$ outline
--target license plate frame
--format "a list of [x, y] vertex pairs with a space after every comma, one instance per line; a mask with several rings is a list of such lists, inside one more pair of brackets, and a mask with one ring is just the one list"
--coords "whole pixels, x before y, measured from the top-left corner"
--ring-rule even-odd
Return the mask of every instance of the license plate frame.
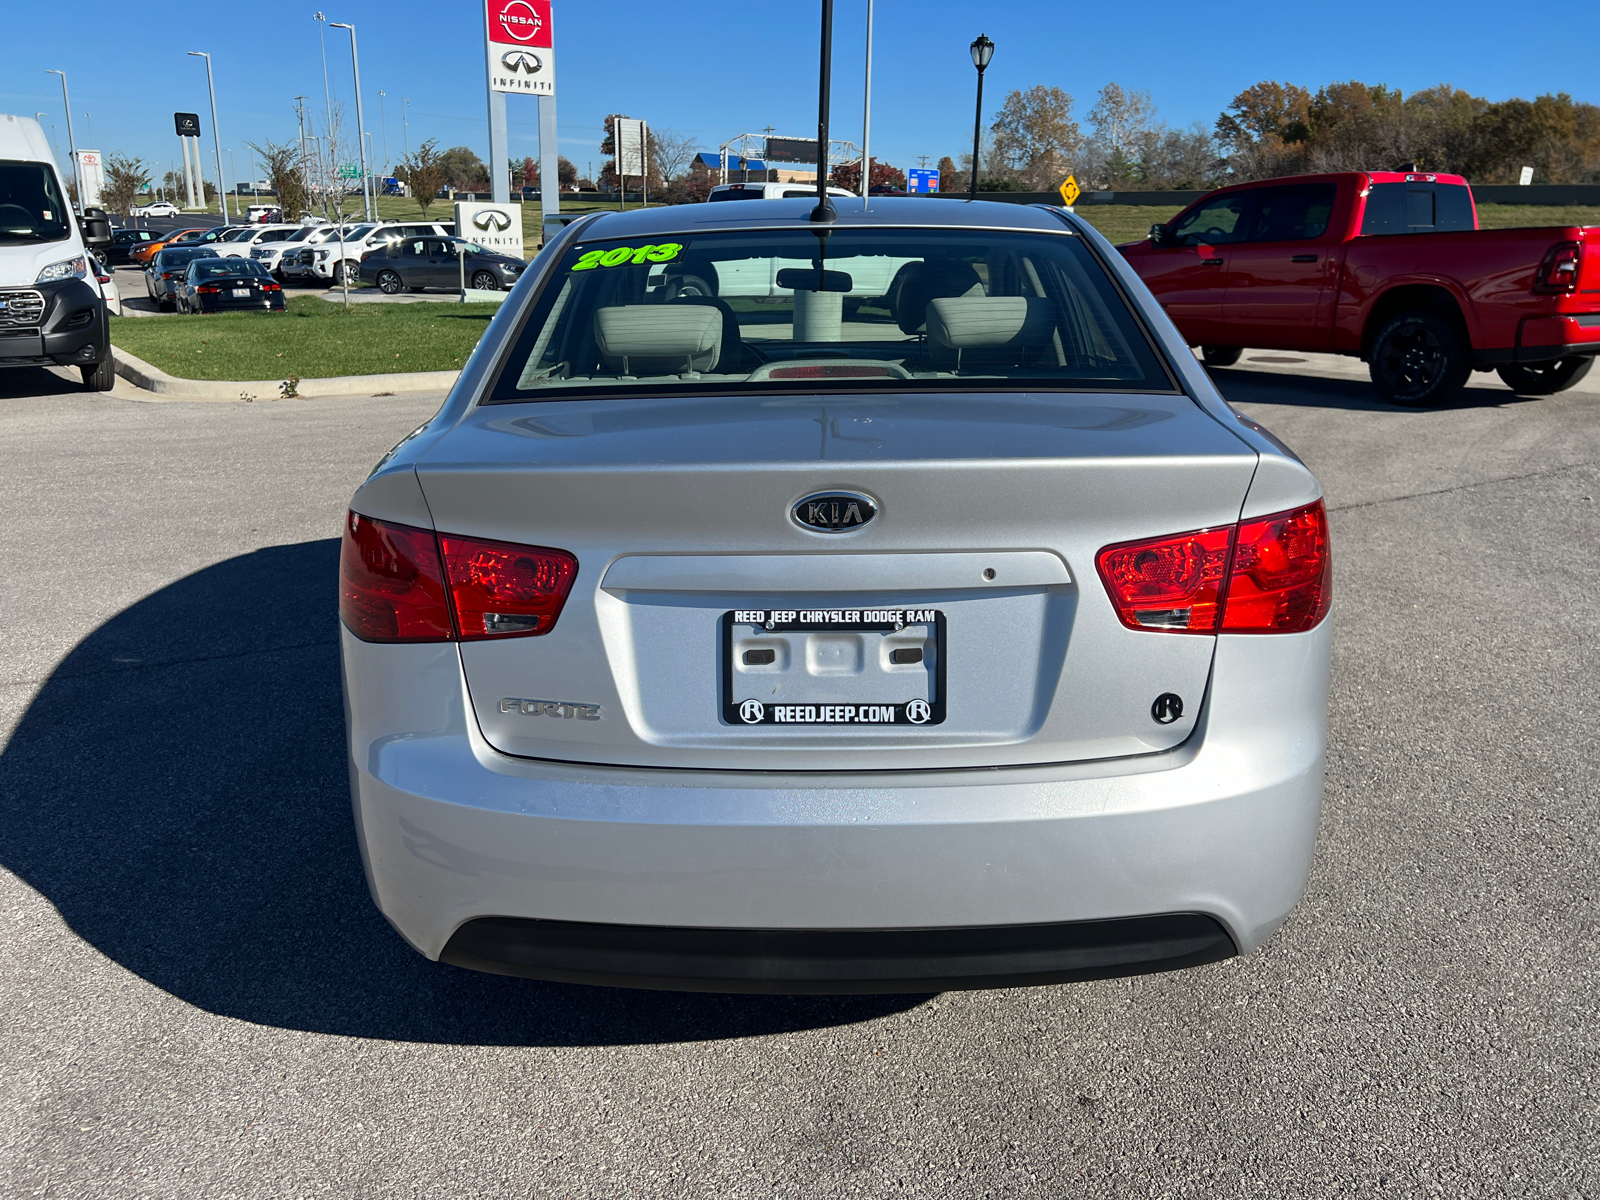
[[249, 298], [252, 294], [252, 289], [247, 288], [236, 288], [232, 289], [232, 296], [235, 298]]
[[[875, 608], [730, 610], [719, 621], [719, 650], [721, 662], [720, 714], [723, 724], [744, 727], [784, 726], [916, 729], [943, 724], [946, 714], [947, 625], [944, 611], [930, 608], [885, 606]], [[821, 632], [848, 631], [892, 633], [913, 625], [928, 625], [932, 629], [933, 665], [928, 698], [863, 697], [852, 702], [776, 704], [738, 693], [734, 665], [734, 639], [737, 626], [758, 626], [768, 632]]]

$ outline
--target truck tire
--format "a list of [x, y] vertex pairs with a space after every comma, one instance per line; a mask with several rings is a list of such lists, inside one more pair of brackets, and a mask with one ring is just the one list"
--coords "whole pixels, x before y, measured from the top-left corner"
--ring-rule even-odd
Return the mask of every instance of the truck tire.
[[1575, 356], [1535, 365], [1512, 365], [1498, 368], [1497, 373], [1505, 384], [1519, 395], [1532, 396], [1553, 395], [1574, 385], [1587, 375], [1594, 362], [1594, 356]]
[[1242, 348], [1227, 346], [1202, 346], [1202, 361], [1206, 367], [1228, 367], [1237, 363], [1242, 355]]
[[81, 377], [85, 390], [93, 392], [103, 392], [112, 390], [116, 377], [114, 360], [108, 350], [105, 358], [100, 362], [91, 366], [80, 367]]
[[1456, 396], [1472, 373], [1470, 348], [1455, 322], [1438, 311], [1424, 309], [1403, 312], [1390, 319], [1379, 331], [1372, 344], [1369, 359], [1369, 372], [1373, 385], [1383, 399], [1397, 405], [1420, 408], [1437, 406]]

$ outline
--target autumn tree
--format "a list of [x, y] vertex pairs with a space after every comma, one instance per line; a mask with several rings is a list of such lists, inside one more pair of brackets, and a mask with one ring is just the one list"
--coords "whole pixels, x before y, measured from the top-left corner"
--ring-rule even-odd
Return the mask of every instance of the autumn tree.
[[[880, 160], [873, 158], [869, 180], [869, 192], [880, 188], [895, 191], [905, 191], [907, 184], [907, 179], [904, 171]], [[829, 184], [859, 194], [861, 175], [861, 165], [859, 160], [835, 166], [830, 173]]]
[[300, 149], [297, 144], [266, 141], [259, 144], [251, 142], [245, 143], [254, 151], [261, 163], [272, 190], [276, 195], [284, 221], [294, 221], [309, 211], [310, 205], [306, 187], [304, 166]]
[[1041, 191], [1053, 188], [1069, 172], [1072, 161], [1084, 147], [1080, 126], [1072, 117], [1073, 98], [1060, 88], [1036, 84], [1025, 91], [1011, 91], [991, 124], [995, 155], [1004, 165], [1010, 177], [1025, 190]]
[[1311, 95], [1303, 86], [1264, 81], [1251, 86], [1235, 96], [1216, 123], [1217, 138], [1226, 146], [1236, 149], [1244, 145], [1274, 140], [1285, 143], [1303, 141], [1308, 136]]
[[422, 143], [414, 153], [404, 158], [395, 169], [395, 176], [410, 189], [411, 195], [419, 203], [424, 218], [438, 191], [447, 183], [447, 172], [437, 148], [437, 139], [428, 139]]
[[108, 212], [128, 215], [138, 195], [150, 182], [151, 174], [141, 159], [128, 157], [116, 152], [107, 155], [104, 164], [105, 181], [102, 191], [102, 203]]

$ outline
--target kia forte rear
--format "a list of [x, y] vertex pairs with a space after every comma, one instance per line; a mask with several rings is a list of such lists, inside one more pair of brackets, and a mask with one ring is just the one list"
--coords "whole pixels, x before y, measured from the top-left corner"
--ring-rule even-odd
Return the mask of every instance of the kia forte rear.
[[353, 497], [342, 537], [341, 640], [354, 812], [372, 897], [401, 935], [426, 956], [469, 968], [551, 980], [714, 991], [885, 992], [1057, 982], [1198, 965], [1257, 948], [1303, 892], [1320, 811], [1330, 637], [1331, 553], [1319, 483], [1289, 451], [1229, 408], [1138, 279], [1098, 233], [1064, 210], [1006, 204], [840, 199], [837, 220], [812, 223], [810, 200], [671, 208], [582, 219], [548, 245], [497, 315], [440, 414], [391, 451]]

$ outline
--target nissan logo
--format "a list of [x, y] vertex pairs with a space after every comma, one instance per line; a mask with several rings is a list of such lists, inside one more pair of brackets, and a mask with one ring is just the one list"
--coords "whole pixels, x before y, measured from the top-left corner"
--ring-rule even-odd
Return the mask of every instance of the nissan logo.
[[843, 492], [828, 492], [808, 496], [795, 503], [792, 510], [793, 519], [804, 528], [822, 533], [839, 533], [852, 531], [872, 521], [878, 514], [877, 504], [864, 494]]
[[542, 61], [537, 55], [525, 50], [510, 50], [501, 55], [501, 61], [504, 67], [513, 74], [519, 71], [531, 76], [542, 70]]
[[525, 42], [531, 41], [538, 35], [543, 23], [538, 14], [526, 0], [511, 0], [504, 7], [499, 15], [500, 26], [506, 34], [515, 40]]
[[511, 224], [511, 217], [502, 210], [492, 209], [486, 209], [474, 214], [472, 218], [473, 224], [480, 229], [501, 232], [509, 228]]

